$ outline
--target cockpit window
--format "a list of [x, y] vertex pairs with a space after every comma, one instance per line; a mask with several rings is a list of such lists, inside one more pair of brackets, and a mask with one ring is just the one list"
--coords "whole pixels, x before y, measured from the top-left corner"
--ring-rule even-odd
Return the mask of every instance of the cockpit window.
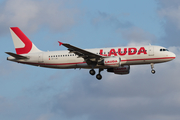
[[160, 49], [160, 51], [170, 51], [167, 49]]

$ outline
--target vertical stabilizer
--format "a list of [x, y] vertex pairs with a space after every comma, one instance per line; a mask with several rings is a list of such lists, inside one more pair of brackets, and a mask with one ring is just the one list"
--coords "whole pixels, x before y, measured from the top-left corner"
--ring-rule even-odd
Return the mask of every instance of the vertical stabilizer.
[[24, 33], [17, 27], [10, 27], [10, 30], [12, 38], [14, 43], [15, 49], [17, 54], [25, 54], [39, 52], [43, 52], [37, 48]]

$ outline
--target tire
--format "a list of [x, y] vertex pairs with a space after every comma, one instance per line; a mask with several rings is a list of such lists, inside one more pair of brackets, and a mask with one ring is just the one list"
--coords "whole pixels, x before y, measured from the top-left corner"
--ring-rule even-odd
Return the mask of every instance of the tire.
[[155, 74], [155, 70], [152, 70], [151, 73], [154, 74]]
[[97, 74], [96, 77], [99, 81], [100, 80], [102, 79], [102, 75], [101, 74]]
[[92, 69], [88, 72], [92, 75], [95, 75], [95, 73], [94, 69]]

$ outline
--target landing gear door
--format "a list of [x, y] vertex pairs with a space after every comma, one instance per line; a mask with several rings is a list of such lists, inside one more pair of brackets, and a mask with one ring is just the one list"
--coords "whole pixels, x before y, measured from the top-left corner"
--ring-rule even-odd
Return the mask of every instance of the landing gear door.
[[149, 46], [149, 56], [154, 56], [154, 47], [153, 46]]
[[41, 54], [38, 54], [38, 61], [39, 63], [43, 63], [43, 53], [39, 53]]

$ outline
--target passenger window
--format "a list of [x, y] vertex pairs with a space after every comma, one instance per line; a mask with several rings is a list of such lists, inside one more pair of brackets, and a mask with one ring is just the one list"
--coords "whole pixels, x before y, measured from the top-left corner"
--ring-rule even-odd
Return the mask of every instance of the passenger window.
[[162, 51], [162, 49], [159, 50]]

